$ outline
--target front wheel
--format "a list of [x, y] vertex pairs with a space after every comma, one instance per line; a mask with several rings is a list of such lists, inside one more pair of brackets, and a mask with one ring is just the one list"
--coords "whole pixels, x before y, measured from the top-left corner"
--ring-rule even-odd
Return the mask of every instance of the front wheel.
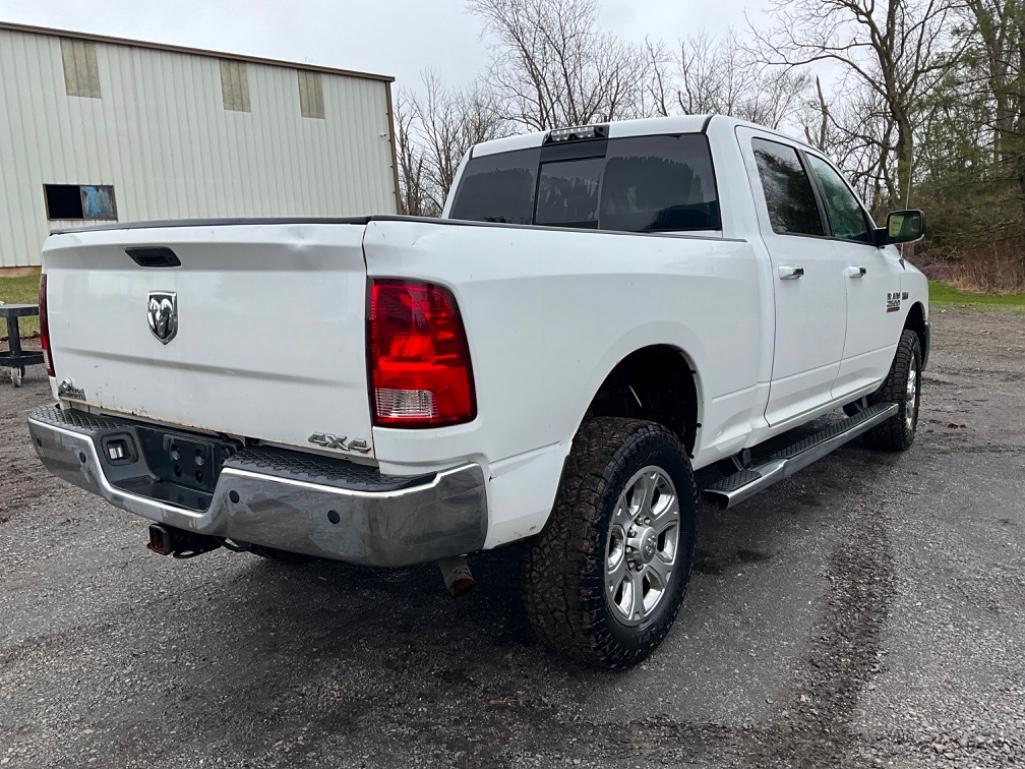
[[527, 614], [537, 635], [553, 648], [579, 660], [602, 667], [624, 668], [643, 660], [661, 643], [676, 617], [689, 580], [695, 536], [696, 488], [685, 446], [671, 431], [661, 425], [640, 420], [606, 417], [587, 420], [575, 437], [549, 523], [530, 548], [525, 561], [524, 585]]
[[868, 445], [874, 448], [893, 451], [904, 451], [910, 448], [916, 435], [921, 397], [921, 350], [918, 336], [913, 330], [905, 330], [902, 335], [889, 373], [878, 391], [868, 398], [871, 405], [895, 403], [899, 406], [897, 413], [869, 432], [866, 437]]

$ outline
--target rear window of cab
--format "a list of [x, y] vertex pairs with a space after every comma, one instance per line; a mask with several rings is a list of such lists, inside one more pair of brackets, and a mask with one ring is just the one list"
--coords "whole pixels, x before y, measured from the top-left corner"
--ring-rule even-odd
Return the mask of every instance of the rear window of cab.
[[451, 219], [518, 224], [528, 224], [634, 232], [676, 232], [721, 229], [721, 222], [713, 167], [707, 138], [702, 134], [677, 134], [574, 141], [471, 158], [466, 165], [450, 211]]

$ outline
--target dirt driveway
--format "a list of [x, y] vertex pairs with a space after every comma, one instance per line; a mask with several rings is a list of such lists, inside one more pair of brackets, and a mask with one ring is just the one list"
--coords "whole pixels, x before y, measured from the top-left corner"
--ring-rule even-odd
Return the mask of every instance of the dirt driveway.
[[924, 396], [921, 434], [912, 452], [897, 457], [850, 446], [728, 514], [703, 508], [697, 572], [680, 619], [661, 650], [628, 674], [598, 674], [567, 665], [530, 642], [516, 596], [513, 551], [495, 552], [476, 559], [479, 590], [458, 602], [447, 597], [433, 566], [388, 573], [325, 563], [291, 567], [220, 551], [189, 561], [161, 559], [144, 550], [146, 524], [44, 474], [29, 447], [24, 416], [50, 396], [37, 368], [20, 391], [0, 383], [0, 767], [505, 767], [837, 767], [1025, 767], [1025, 316], [938, 309], [933, 316], [935, 345]]

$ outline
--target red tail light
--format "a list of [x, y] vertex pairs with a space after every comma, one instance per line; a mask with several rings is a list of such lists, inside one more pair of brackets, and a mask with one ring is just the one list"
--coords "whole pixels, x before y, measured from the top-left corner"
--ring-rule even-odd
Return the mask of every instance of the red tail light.
[[455, 299], [448, 289], [428, 282], [396, 279], [373, 279], [369, 285], [367, 333], [368, 374], [373, 422], [379, 426], [418, 428], [438, 427], [472, 421], [477, 416], [472, 370], [466, 335]]
[[48, 325], [47, 294], [47, 277], [44, 272], [40, 277], [38, 306], [39, 304], [39, 317], [41, 341], [41, 346], [47, 370], [49, 376], [55, 376], [50, 341]]

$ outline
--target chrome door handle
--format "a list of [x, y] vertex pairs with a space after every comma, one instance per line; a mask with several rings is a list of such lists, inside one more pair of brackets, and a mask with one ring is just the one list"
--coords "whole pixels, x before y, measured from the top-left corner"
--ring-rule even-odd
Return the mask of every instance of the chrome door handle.
[[868, 270], [864, 267], [854, 266], [849, 266], [846, 271], [848, 278], [861, 278], [865, 276]]
[[778, 268], [778, 275], [781, 280], [793, 280], [801, 278], [804, 274], [804, 267], [785, 265], [780, 265]]

